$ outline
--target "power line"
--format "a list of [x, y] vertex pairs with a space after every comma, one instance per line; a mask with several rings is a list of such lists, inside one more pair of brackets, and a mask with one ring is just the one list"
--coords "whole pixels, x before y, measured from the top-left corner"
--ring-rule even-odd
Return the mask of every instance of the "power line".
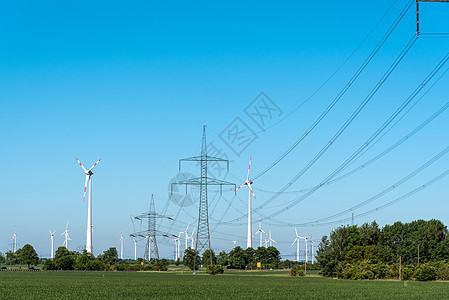
[[387, 32], [381, 40], [363, 63], [349, 81], [334, 99], [331, 103], [326, 109], [318, 118], [307, 130], [300, 138], [296, 140], [294, 144], [287, 149], [284, 153], [271, 164], [262, 171], [252, 178], [255, 180], [262, 176], [270, 170], [275, 166], [296, 148], [325, 117], [339, 101], [347, 91], [354, 83], [374, 57], [398, 25], [402, 19], [405, 14], [409, 9], [414, 2], [415, 1], [411, 1], [402, 11], [400, 15], [396, 18], [395, 22], [391, 25]]

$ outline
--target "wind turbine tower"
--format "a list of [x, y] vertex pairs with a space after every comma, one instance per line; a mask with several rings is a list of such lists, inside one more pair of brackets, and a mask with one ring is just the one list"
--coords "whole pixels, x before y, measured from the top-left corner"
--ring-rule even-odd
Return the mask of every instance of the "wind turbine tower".
[[260, 218], [259, 225], [259, 229], [252, 237], [252, 238], [258, 234], [260, 235], [260, 247], [262, 247], [262, 242], [263, 244], [262, 237], [263, 239], [262, 233], [266, 235], [267, 236], [268, 236], [265, 231], [261, 228], [261, 216]]
[[121, 244], [121, 252], [120, 259], [123, 260], [123, 243], [124, 239], [122, 235], [122, 234], [121, 232], [121, 236], [118, 242], [122, 243]]
[[49, 232], [51, 236], [51, 259], [55, 258], [54, 257], [54, 237], [55, 231], [51, 232], [51, 230], [49, 230]]
[[64, 235], [65, 240], [63, 244], [63, 246], [65, 246], [68, 250], [68, 241], [72, 239], [69, 237], [68, 228], [68, 220], [67, 222], [65, 231], [60, 235]]
[[15, 230], [12, 237], [13, 243], [13, 252], [14, 254], [17, 250], [17, 236], [15, 232]]
[[[253, 196], [255, 200], [257, 198], [256, 197], [251, 186], [252, 182], [249, 178], [250, 169], [251, 163], [251, 156], [250, 159], [248, 169], [247, 178], [245, 182], [235, 190], [235, 191], [246, 185], [247, 187], [248, 185], [248, 215], [247, 236], [247, 248], [248, 248], [252, 247], [252, 219], [251, 212], [252, 214], [251, 203], [251, 193]], [[262, 240], [262, 235], [261, 238]]]
[[85, 173], [86, 175], [84, 190], [83, 202], [84, 202], [86, 194], [87, 185], [89, 184], [88, 206], [87, 228], [86, 246], [86, 250], [88, 253], [92, 253], [92, 176], [93, 174], [92, 169], [102, 160], [100, 159], [88, 170], [86, 170], [80, 161], [75, 157], [77, 161]]

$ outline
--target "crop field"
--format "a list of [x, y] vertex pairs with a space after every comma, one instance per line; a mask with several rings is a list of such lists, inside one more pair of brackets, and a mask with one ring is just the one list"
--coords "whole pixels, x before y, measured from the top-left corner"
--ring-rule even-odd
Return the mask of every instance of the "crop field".
[[201, 273], [194, 275], [190, 273], [169, 272], [21, 272], [0, 272], [0, 294], [2, 299], [146, 299], [150, 298], [169, 299], [280, 299], [428, 299], [449, 299], [449, 282], [410, 282], [388, 281], [352, 281], [332, 279], [313, 276], [309, 277], [293, 277], [287, 276], [286, 272], [231, 272], [215, 276], [206, 275]]

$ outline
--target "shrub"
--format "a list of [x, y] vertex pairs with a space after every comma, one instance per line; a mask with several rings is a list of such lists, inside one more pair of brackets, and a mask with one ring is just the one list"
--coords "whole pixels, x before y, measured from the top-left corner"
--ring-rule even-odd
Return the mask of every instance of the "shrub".
[[407, 265], [404, 267], [402, 267], [402, 280], [408, 280], [412, 279], [414, 274], [415, 274], [416, 270], [415, 266], [411, 265]]
[[440, 280], [449, 280], [449, 265], [447, 264], [441, 264], [437, 269], [437, 279]]
[[208, 265], [206, 269], [206, 273], [211, 275], [222, 274], [223, 274], [224, 271], [223, 266], [219, 265]]
[[428, 264], [422, 264], [418, 269], [415, 274], [415, 276], [416, 280], [421, 281], [431, 281], [436, 279], [437, 277], [437, 273], [435, 267], [431, 266]]
[[291, 269], [290, 270], [289, 275], [292, 276], [305, 276], [305, 274], [303, 270], [297, 265], [293, 265]]

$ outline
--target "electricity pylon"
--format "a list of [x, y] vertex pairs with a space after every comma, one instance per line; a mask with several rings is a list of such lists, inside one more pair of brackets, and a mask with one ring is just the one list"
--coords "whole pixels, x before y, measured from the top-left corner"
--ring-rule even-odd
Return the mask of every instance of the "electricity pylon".
[[130, 234], [131, 237], [138, 237], [146, 239], [145, 246], [144, 260], [150, 261], [152, 259], [159, 259], [158, 249], [156, 236], [158, 232], [156, 228], [156, 218], [166, 218], [172, 220], [171, 218], [163, 215], [157, 214], [155, 210], [154, 198], [152, 194], [150, 204], [150, 208], [148, 212], [132, 218], [132, 220], [137, 220], [142, 222], [143, 219], [148, 219], [148, 224], [147, 231], [143, 231]]
[[206, 132], [206, 127], [204, 124], [203, 129], [201, 155], [182, 159], [179, 160], [179, 169], [181, 172], [181, 162], [200, 162], [201, 168], [201, 177], [193, 178], [182, 181], [171, 183], [173, 184], [190, 185], [200, 186], [198, 228], [195, 246], [195, 250], [200, 253], [204, 250], [211, 249], [210, 235], [208, 217], [208, 204], [207, 189], [208, 185], [213, 185], [220, 186], [220, 190], [223, 185], [233, 185], [235, 189], [235, 184], [217, 179], [208, 177], [207, 167], [209, 162], [226, 162], [228, 172], [229, 170], [229, 161], [221, 158], [209, 156], [207, 155]]

